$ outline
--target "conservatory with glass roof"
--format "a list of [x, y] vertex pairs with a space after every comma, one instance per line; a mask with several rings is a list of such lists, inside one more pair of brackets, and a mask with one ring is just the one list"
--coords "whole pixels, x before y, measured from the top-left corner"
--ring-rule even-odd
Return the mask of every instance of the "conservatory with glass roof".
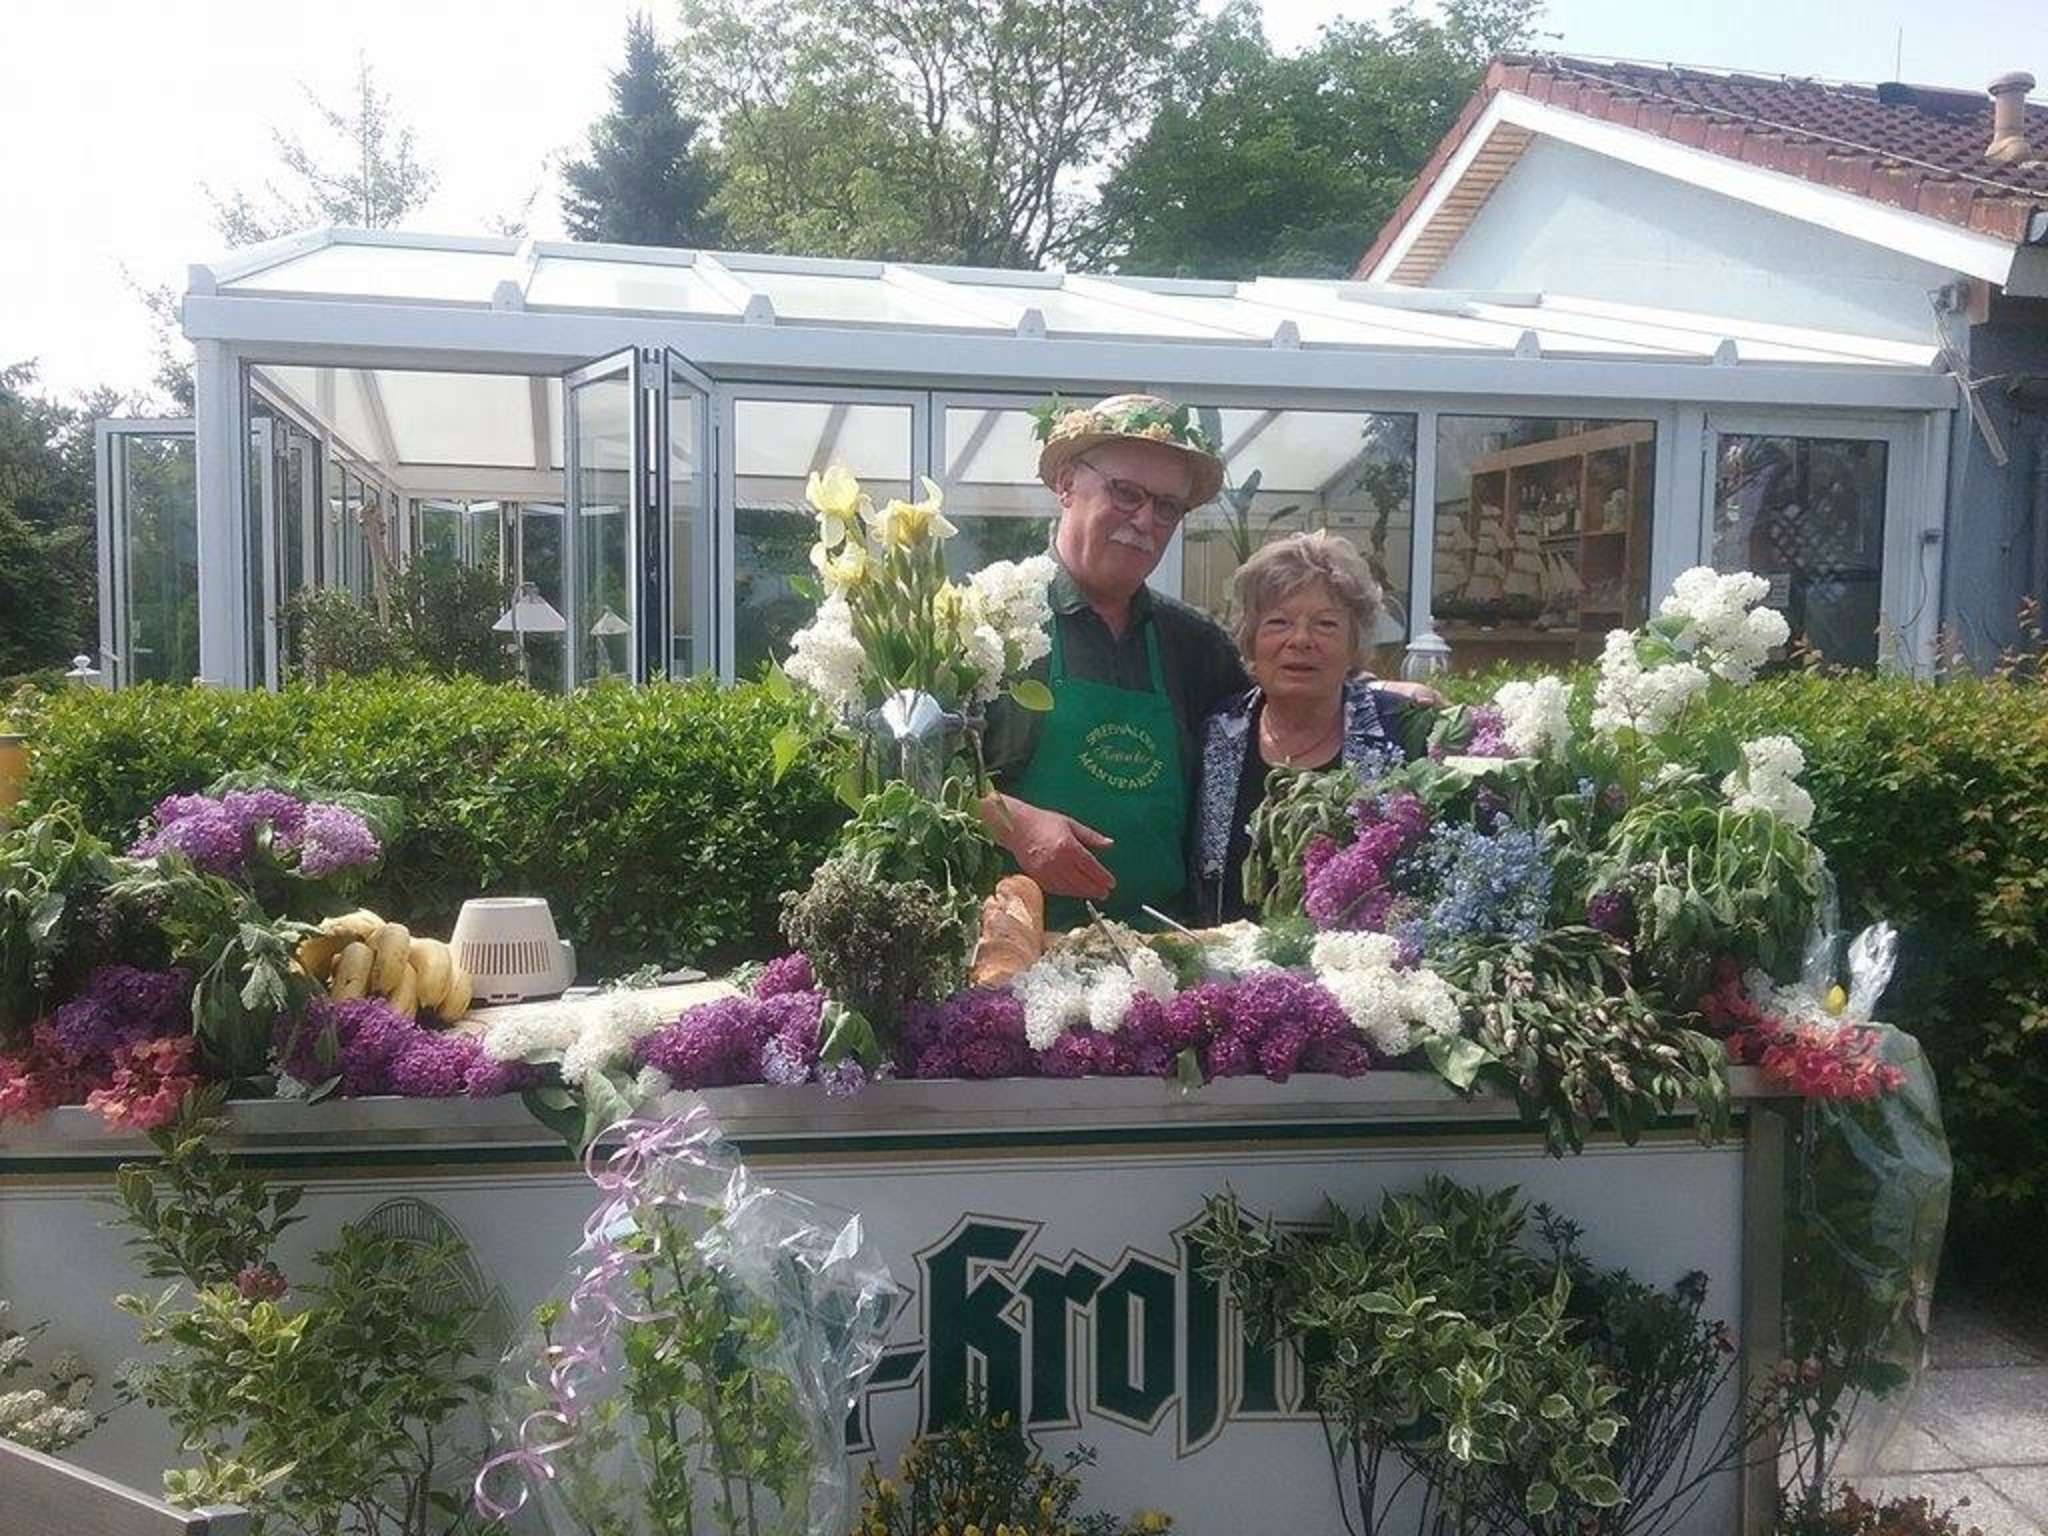
[[791, 582], [807, 569], [806, 476], [843, 462], [878, 496], [910, 493], [925, 474], [943, 485], [961, 568], [1042, 549], [1054, 503], [1037, 481], [1029, 408], [1044, 398], [1154, 389], [1197, 407], [1228, 461], [1224, 498], [1185, 521], [1154, 584], [1215, 611], [1236, 565], [1261, 541], [1304, 526], [1341, 530], [1368, 554], [1389, 595], [1377, 659], [1382, 671], [1588, 657], [1609, 628], [1641, 621], [1676, 572], [1697, 563], [1762, 571], [1805, 642], [1843, 663], [1930, 665], [1937, 626], [1948, 424], [1960, 396], [1933, 347], [1538, 293], [1477, 293], [1265, 277], [1236, 283], [972, 269], [580, 244], [320, 230], [192, 267], [182, 320], [198, 354], [194, 418], [100, 424], [102, 673], [114, 686], [149, 680], [274, 687], [294, 670], [289, 616], [296, 593], [345, 588], [373, 610], [416, 561], [484, 568], [500, 583], [504, 612], [479, 615], [542, 686], [695, 674], [748, 677], [782, 649], [808, 606]]

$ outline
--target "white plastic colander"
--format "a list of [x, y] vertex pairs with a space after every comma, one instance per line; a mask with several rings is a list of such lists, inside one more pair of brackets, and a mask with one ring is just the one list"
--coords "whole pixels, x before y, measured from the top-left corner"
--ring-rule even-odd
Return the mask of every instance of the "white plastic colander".
[[500, 1004], [559, 995], [573, 983], [575, 972], [574, 952], [568, 942], [559, 938], [547, 900], [533, 897], [470, 898], [462, 907], [449, 942], [457, 963], [471, 974], [477, 1003]]

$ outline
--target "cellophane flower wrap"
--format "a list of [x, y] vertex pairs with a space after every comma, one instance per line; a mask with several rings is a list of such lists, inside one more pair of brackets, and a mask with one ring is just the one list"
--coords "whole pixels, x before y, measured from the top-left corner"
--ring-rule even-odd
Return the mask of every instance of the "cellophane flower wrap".
[[[1770, 993], [1761, 1067], [1775, 1085], [1802, 1095], [1788, 1152], [1784, 1349], [1776, 1380], [1789, 1430], [1787, 1446], [1804, 1497], [1823, 1496], [1829, 1482], [1877, 1470], [1880, 1455], [1904, 1422], [1926, 1354], [1929, 1314], [1949, 1204], [1953, 1170], [1933, 1073], [1913, 1035], [1871, 1017], [1895, 967], [1897, 935], [1888, 923], [1867, 928], [1844, 946], [1833, 926], [1831, 892], [1806, 952], [1801, 982]], [[1847, 985], [1838, 983], [1838, 956], [1846, 949]]]
[[562, 1284], [502, 1363], [492, 1410], [495, 1450], [475, 1479], [476, 1510], [498, 1520], [525, 1509], [522, 1526], [562, 1536], [672, 1536], [840, 1536], [853, 1513], [852, 1481], [842, 1431], [859, 1385], [878, 1357], [899, 1293], [856, 1217], [833, 1212], [754, 1182], [700, 1105], [664, 1120], [624, 1121], [587, 1152], [585, 1167], [600, 1196]]

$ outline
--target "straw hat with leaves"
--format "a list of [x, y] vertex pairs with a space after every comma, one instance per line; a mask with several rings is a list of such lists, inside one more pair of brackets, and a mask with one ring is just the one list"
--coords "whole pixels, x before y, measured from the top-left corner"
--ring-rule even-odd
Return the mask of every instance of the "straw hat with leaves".
[[1061, 468], [1102, 444], [1119, 441], [1146, 442], [1172, 451], [1186, 463], [1190, 478], [1189, 507], [1199, 507], [1215, 499], [1224, 481], [1224, 466], [1210, 438], [1190, 421], [1190, 408], [1154, 395], [1133, 393], [1109, 397], [1093, 405], [1077, 405], [1055, 397], [1033, 410], [1037, 436], [1042, 444], [1038, 467], [1039, 479], [1054, 488]]

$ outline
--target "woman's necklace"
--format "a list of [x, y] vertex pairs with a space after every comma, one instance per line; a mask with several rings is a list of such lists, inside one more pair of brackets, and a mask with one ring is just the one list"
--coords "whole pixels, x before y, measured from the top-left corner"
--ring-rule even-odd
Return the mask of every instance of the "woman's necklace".
[[1290, 768], [1309, 763], [1320, 763], [1328, 758], [1342, 734], [1343, 715], [1341, 705], [1334, 720], [1314, 727], [1314, 734], [1304, 737], [1297, 733], [1285, 733], [1276, 728], [1270, 707], [1261, 711], [1260, 731], [1262, 756], [1268, 763]]

